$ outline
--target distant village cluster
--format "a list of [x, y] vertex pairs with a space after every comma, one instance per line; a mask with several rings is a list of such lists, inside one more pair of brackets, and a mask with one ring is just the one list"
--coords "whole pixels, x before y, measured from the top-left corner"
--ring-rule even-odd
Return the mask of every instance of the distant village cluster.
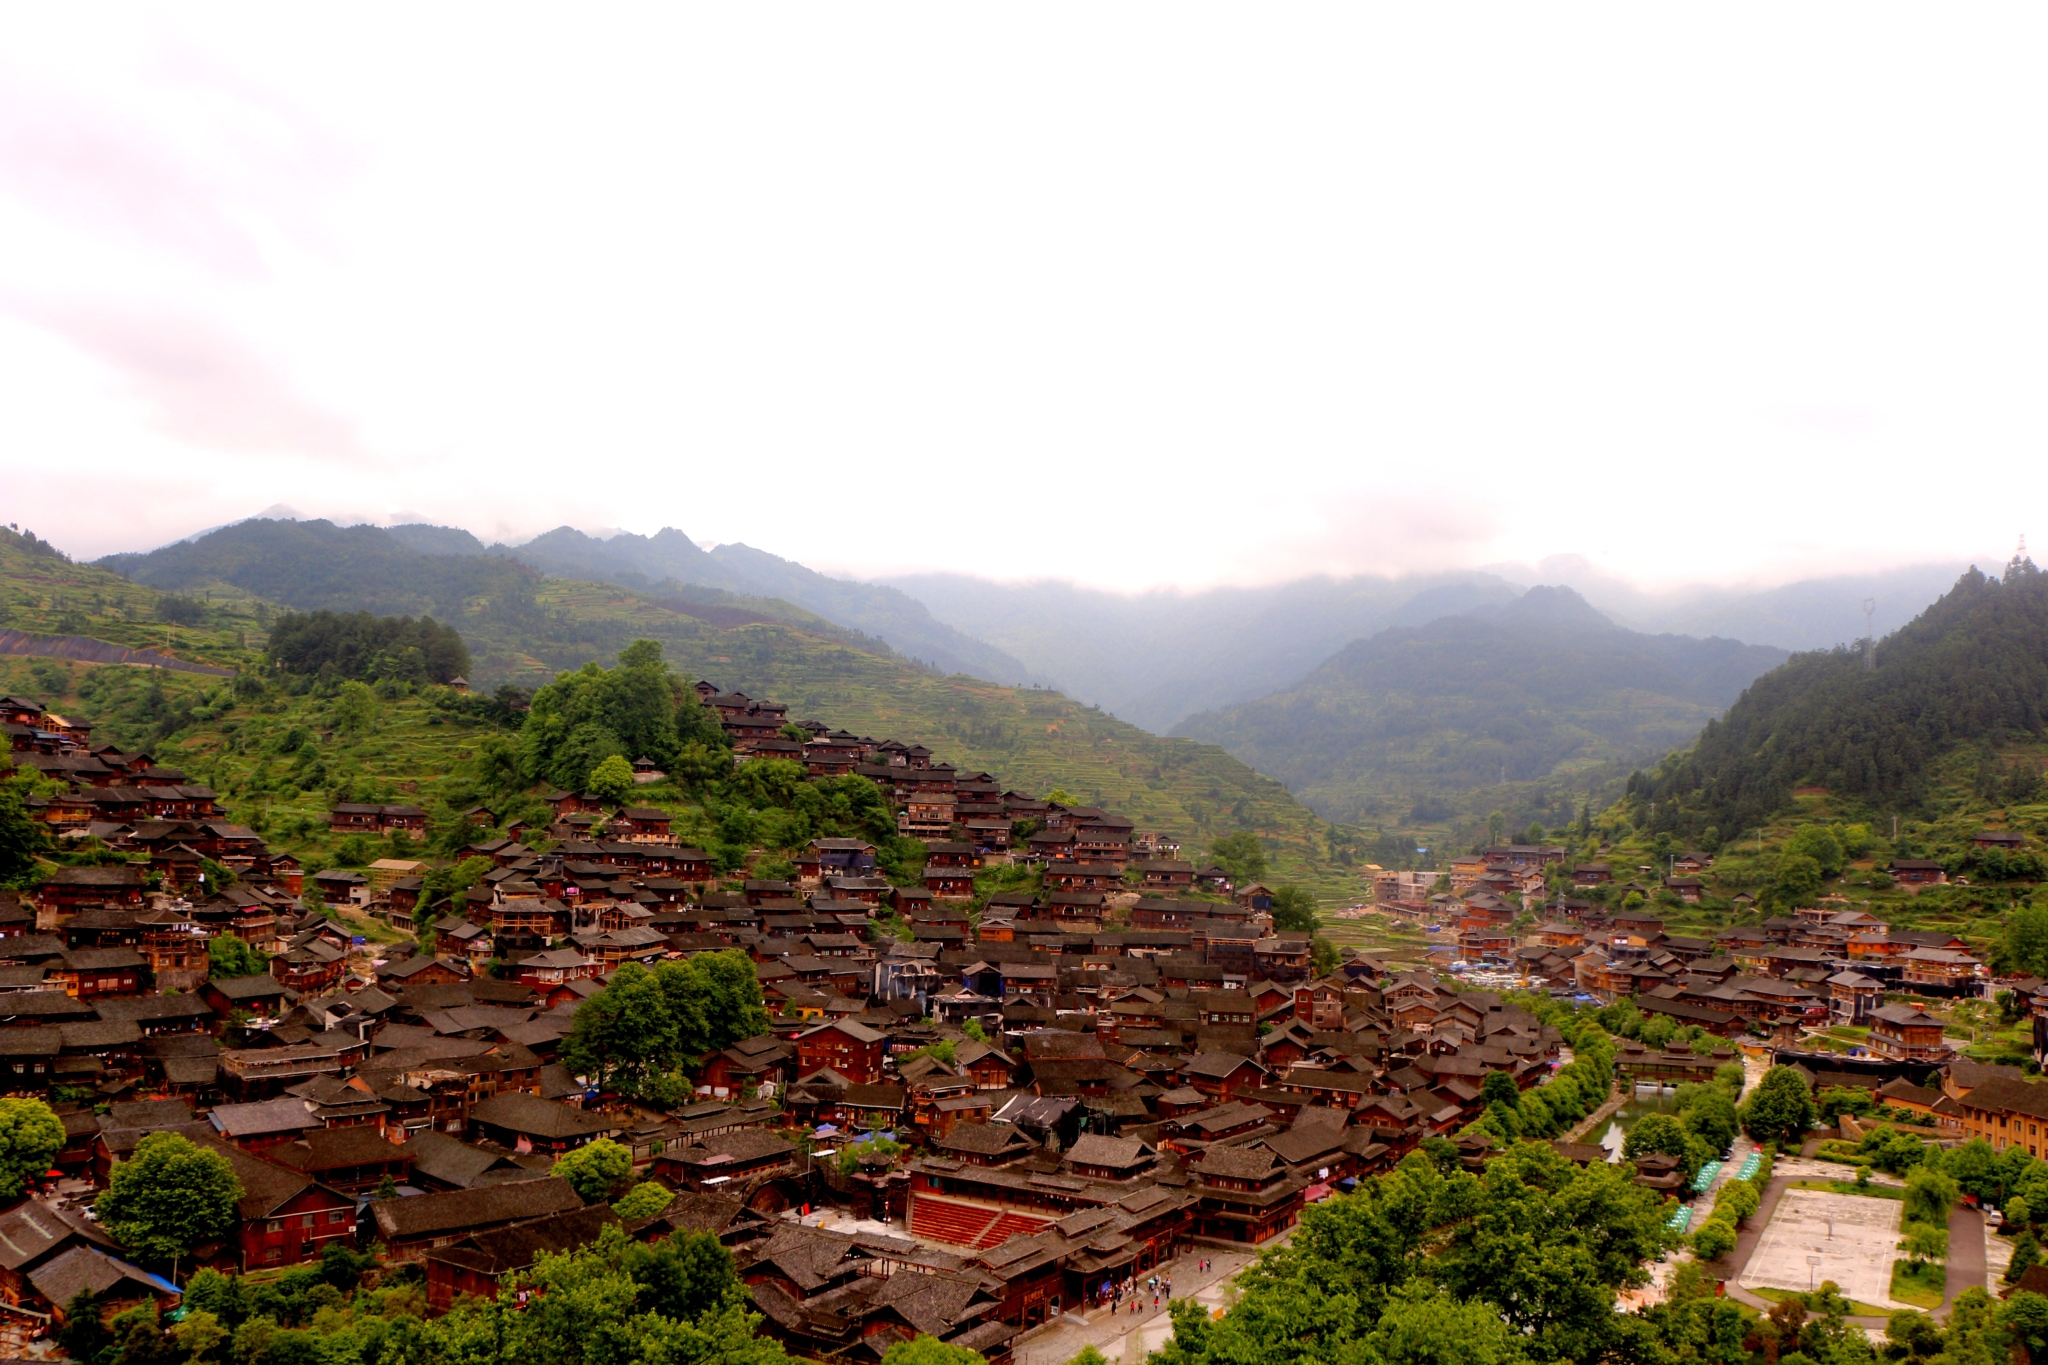
[[[1438, 871], [1381, 872], [1375, 880], [1375, 903], [1383, 913], [1442, 932], [1448, 941], [1439, 951], [1469, 978], [1565, 993], [1608, 1004], [1627, 1000], [1644, 1015], [1731, 1040], [1765, 1038], [1776, 1060], [1799, 1066], [1813, 1086], [1862, 1089], [1884, 1106], [1917, 1116], [1956, 1139], [1984, 1138], [1998, 1151], [2017, 1145], [2036, 1157], [2048, 1149], [2048, 1088], [2016, 1068], [1972, 1063], [1956, 1048], [1944, 1021], [1910, 1000], [1886, 1004], [1887, 994], [1937, 1000], [1982, 998], [1991, 988], [2012, 992], [2016, 1009], [2036, 1020], [2036, 1057], [2048, 1028], [2048, 983], [2033, 977], [1997, 981], [1961, 938], [1947, 931], [1900, 929], [1838, 897], [1703, 938], [1668, 932], [1663, 918], [1648, 909], [1617, 910], [1557, 889], [1547, 870], [1562, 867], [1569, 851], [1561, 847], [1503, 844]], [[1630, 1043], [1617, 1064], [1628, 1076], [1669, 1084], [1702, 1079], [1701, 1057], [1693, 1048], [1667, 1051]], [[1711, 856], [1687, 851], [1676, 856], [1661, 886], [1682, 900], [1696, 900]], [[1841, 1023], [1869, 1030], [1854, 1058], [1810, 1048], [1805, 1032]], [[1886, 869], [1897, 885], [1914, 888], [1945, 883], [1943, 863], [1899, 858]], [[1578, 893], [1613, 885], [1617, 870], [1607, 863], [1580, 863], [1567, 868], [1563, 882]], [[2023, 837], [2007, 830], [1981, 830], [1972, 839], [1979, 848], [2014, 849]], [[1657, 887], [1633, 881], [1613, 889], [1651, 894]], [[1512, 925], [1533, 912], [1541, 921], [1519, 932]], [[1525, 911], [1503, 898], [1520, 895]]]
[[[1374, 886], [1379, 908], [1454, 935], [1457, 962], [1528, 987], [1567, 987], [1606, 1003], [1631, 998], [1640, 1010], [1733, 1039], [1753, 1030], [1780, 1030], [1781, 1041], [1799, 1026], [1832, 1020], [1871, 1028], [1869, 1047], [1882, 1057], [1934, 1064], [1949, 1055], [1936, 1027], [1931, 1045], [1924, 1038], [1929, 1017], [1913, 1006], [1884, 1004], [1887, 991], [1934, 997], [1976, 996], [1991, 978], [1961, 938], [1946, 931], [1899, 929], [1837, 897], [1754, 924], [1721, 929], [1711, 939], [1667, 932], [1664, 920], [1650, 909], [1618, 910], [1550, 888], [1548, 869], [1562, 866], [1568, 851], [1560, 847], [1506, 844], [1452, 864], [1447, 893], [1433, 892], [1446, 876], [1436, 872], [1381, 873]], [[1710, 855], [1688, 851], [1676, 856], [1663, 886], [1681, 899], [1697, 900]], [[1582, 892], [1614, 883], [1615, 869], [1607, 863], [1579, 863], [1565, 874], [1571, 890]], [[1890, 871], [1903, 885], [1932, 884], [1944, 877], [1939, 863], [1899, 859]], [[1532, 928], [1517, 933], [1514, 922], [1529, 911], [1546, 917]], [[1520, 896], [1526, 912], [1502, 898], [1509, 891]], [[1618, 890], [1651, 891], [1632, 881]], [[2013, 838], [2004, 831], [1986, 831], [1987, 838]]]

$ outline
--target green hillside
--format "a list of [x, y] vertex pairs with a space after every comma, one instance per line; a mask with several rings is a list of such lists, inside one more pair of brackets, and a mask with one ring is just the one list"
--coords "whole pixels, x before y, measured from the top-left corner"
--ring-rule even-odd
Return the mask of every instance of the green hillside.
[[1503, 608], [1384, 631], [1345, 647], [1292, 689], [1188, 720], [1182, 732], [1217, 744], [1285, 783], [1310, 806], [1332, 820], [1363, 823], [1444, 822], [1499, 806], [1573, 811], [1580, 799], [1644, 761], [1690, 739], [1754, 677], [1785, 659], [1784, 652], [1730, 641], [1644, 635], [1614, 626], [1568, 588], [1536, 588]]
[[[921, 743], [962, 768], [988, 770], [1009, 787], [1040, 792], [1060, 788], [1181, 839], [1193, 855], [1215, 836], [1250, 829], [1265, 841], [1277, 876], [1307, 881], [1327, 900], [1357, 900], [1362, 889], [1354, 873], [1331, 859], [1327, 828], [1283, 788], [1212, 745], [1155, 736], [1049, 690], [997, 686], [962, 676], [944, 677], [820, 622], [816, 630], [773, 619], [720, 626], [667, 604], [660, 594], [563, 579], [529, 581], [516, 611], [469, 603], [453, 617], [472, 653], [478, 682], [536, 683], [593, 660], [609, 664], [635, 638], [656, 639], [676, 674], [788, 703], [792, 715], [863, 733]], [[4, 685], [56, 700], [124, 742], [147, 743], [222, 791], [236, 817], [256, 819], [312, 855], [324, 851], [324, 830], [302, 828], [336, 799], [429, 799], [468, 759], [477, 739], [474, 723], [438, 710], [409, 688], [381, 699], [375, 735], [347, 732], [332, 721], [333, 698], [274, 689], [251, 701], [220, 680], [22, 659], [0, 659]], [[83, 596], [92, 584], [142, 619], [158, 611], [165, 596], [107, 573], [25, 553], [0, 561], [0, 582], [13, 594], [52, 578]], [[254, 628], [277, 619], [277, 605], [215, 588], [207, 656], [255, 666], [254, 653], [227, 645], [226, 621], [247, 619], [252, 648], [263, 638]], [[353, 611], [353, 601], [327, 589], [302, 565], [301, 600]], [[276, 748], [296, 725], [312, 736], [282, 760]], [[430, 594], [384, 605], [447, 605]]]
[[219, 585], [211, 592], [167, 595], [136, 584], [104, 568], [73, 562], [44, 542], [0, 526], [0, 629], [45, 636], [83, 636], [131, 648], [164, 650], [177, 657], [223, 667], [240, 667], [262, 649], [272, 608], [244, 590]]
[[2037, 740], [2048, 733], [2048, 577], [2026, 559], [2015, 559], [1998, 580], [1970, 569], [1949, 593], [1875, 648], [1873, 668], [1856, 649], [1801, 654], [1756, 682], [1720, 722], [1706, 728], [1696, 744], [1630, 784], [1658, 808], [1657, 825], [1683, 839], [1710, 827], [1726, 832], [1765, 823], [1789, 807], [1801, 789], [1824, 788], [1844, 809], [1868, 816], [1925, 813], [1938, 798], [1938, 772], [1960, 752]]

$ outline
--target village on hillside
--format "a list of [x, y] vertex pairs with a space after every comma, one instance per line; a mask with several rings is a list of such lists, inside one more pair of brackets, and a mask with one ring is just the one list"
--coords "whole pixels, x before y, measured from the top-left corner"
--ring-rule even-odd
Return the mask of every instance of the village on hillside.
[[[1945, 1042], [1945, 1021], [1891, 995], [1976, 999], [1993, 983], [1962, 941], [1826, 903], [1705, 938], [1666, 932], [1658, 914], [1577, 895], [1629, 873], [1542, 845], [1496, 845], [1439, 871], [1378, 873], [1375, 913], [1442, 931], [1437, 962], [1406, 962], [1275, 928], [1274, 890], [1182, 857], [1175, 839], [1103, 810], [1005, 789], [991, 774], [958, 771], [918, 744], [866, 739], [700, 683], [737, 760], [797, 763], [811, 779], [869, 778], [925, 852], [921, 885], [878, 876], [876, 844], [857, 838], [815, 838], [783, 877], [719, 876], [708, 852], [672, 842], [668, 812], [613, 795], [548, 791], [545, 829], [472, 812], [479, 837], [461, 855], [490, 869], [428, 919], [429, 863], [400, 857], [313, 873], [224, 814], [211, 789], [21, 697], [0, 698], [12, 761], [44, 784], [29, 804], [57, 846], [103, 850], [0, 900], [0, 1060], [11, 1094], [49, 1100], [65, 1131], [51, 1169], [0, 1222], [0, 1334], [22, 1347], [62, 1324], [82, 1286], [106, 1314], [148, 1302], [174, 1312], [181, 1288], [93, 1220], [93, 1201], [146, 1137], [170, 1132], [227, 1158], [241, 1182], [233, 1229], [192, 1251], [191, 1264], [256, 1274], [317, 1262], [338, 1244], [418, 1269], [436, 1313], [618, 1226], [640, 1241], [708, 1231], [730, 1250], [764, 1327], [795, 1354], [831, 1360], [928, 1335], [1005, 1365], [1034, 1333], [1135, 1303], [1145, 1285], [1285, 1238], [1303, 1211], [1424, 1152], [1476, 1173], [1515, 1136], [1546, 1136], [1569, 1162], [1616, 1162], [1631, 1095], [1724, 1084], [1745, 1055], [1796, 1066], [1810, 1087], [1949, 1143], [1982, 1136], [2002, 1150], [2048, 1109], [2016, 1069], [1971, 1063]], [[625, 1078], [632, 1026], [607, 1002], [695, 964], [745, 984], [673, 1076]], [[1637, 1150], [1628, 1169], [1637, 1187], [1688, 1202], [1711, 1189], [1713, 1172], [1668, 1150]], [[373, 837], [426, 828], [419, 806], [336, 802], [330, 829]], [[1573, 1057], [1570, 1009], [1632, 1007], [1610, 1062]], [[631, 1165], [614, 1190], [587, 1199], [556, 1163], [604, 1143]], [[1655, 888], [1681, 899], [1711, 858], [1686, 853]], [[1002, 867], [1038, 873], [1029, 890], [978, 891], [977, 876]], [[2048, 983], [1998, 982], [2024, 1009], [2048, 1017]], [[1834, 1025], [1857, 1029], [1853, 1049], [1814, 1045]], [[587, 1034], [596, 1064], [565, 1061]]]

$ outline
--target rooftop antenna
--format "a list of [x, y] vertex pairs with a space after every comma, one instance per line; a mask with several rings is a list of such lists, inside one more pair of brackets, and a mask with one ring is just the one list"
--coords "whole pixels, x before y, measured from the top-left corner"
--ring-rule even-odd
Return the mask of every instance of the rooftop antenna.
[[1874, 614], [1877, 600], [1873, 597], [1863, 599], [1862, 608], [1866, 618], [1866, 634], [1864, 642], [1865, 668], [1874, 668]]

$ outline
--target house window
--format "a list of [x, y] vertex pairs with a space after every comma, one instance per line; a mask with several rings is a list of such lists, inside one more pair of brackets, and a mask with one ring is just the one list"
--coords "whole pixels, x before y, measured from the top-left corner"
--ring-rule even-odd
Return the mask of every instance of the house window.
[[266, 1223], [265, 1230], [266, 1234], [275, 1234], [281, 1232], [283, 1225], [282, 1220], [271, 1220]]

